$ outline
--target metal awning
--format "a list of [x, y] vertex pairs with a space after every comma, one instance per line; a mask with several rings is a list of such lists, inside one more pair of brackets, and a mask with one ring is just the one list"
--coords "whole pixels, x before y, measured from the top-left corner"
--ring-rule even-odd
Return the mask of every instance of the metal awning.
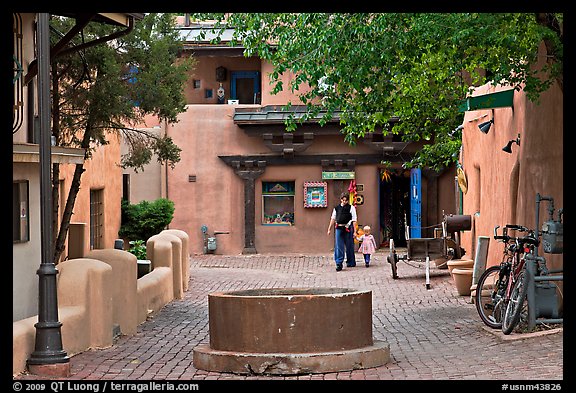
[[[271, 105], [258, 108], [236, 108], [233, 118], [234, 123], [238, 125], [259, 124], [284, 124], [286, 120], [292, 117], [297, 120], [303, 117], [306, 112], [306, 106], [294, 106], [289, 110], [285, 110], [283, 106]], [[324, 116], [326, 112], [321, 112], [313, 118], [315, 119], [309, 119], [308, 122], [317, 122]], [[331, 122], [339, 122], [340, 118], [340, 112], [335, 112], [332, 116]]]

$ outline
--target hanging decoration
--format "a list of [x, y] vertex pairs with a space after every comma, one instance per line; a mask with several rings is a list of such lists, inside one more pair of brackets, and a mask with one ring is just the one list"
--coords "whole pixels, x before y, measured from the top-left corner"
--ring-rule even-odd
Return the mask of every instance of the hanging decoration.
[[380, 175], [381, 181], [390, 182], [391, 180], [391, 172], [387, 169], [381, 169]]
[[356, 196], [357, 192], [356, 183], [355, 179], [352, 179], [350, 183], [348, 188], [349, 196], [349, 200], [351, 205], [356, 205]]
[[466, 194], [468, 189], [466, 176], [462, 167], [460, 163], [458, 163], [457, 166], [457, 178], [458, 184], [461, 190], [464, 194]]

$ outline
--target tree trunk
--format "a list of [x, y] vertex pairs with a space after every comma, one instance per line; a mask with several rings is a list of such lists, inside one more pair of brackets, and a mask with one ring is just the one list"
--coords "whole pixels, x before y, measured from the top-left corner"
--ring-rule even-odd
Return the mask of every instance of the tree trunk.
[[[537, 13], [536, 16], [537, 22], [541, 25], [546, 27], [555, 32], [559, 39], [563, 43], [563, 25], [561, 25], [555, 15], [551, 13]], [[551, 40], [547, 39], [544, 39], [544, 43], [548, 54], [547, 63], [552, 64], [556, 62], [557, 49]], [[563, 73], [562, 73], [556, 77], [556, 80], [560, 89], [563, 94]]]
[[61, 255], [64, 250], [64, 245], [70, 224], [76, 199], [80, 189], [81, 177], [85, 170], [83, 164], [76, 164], [75, 169], [66, 204], [63, 214], [62, 221], [55, 246], [54, 260], [56, 264], [60, 259]]

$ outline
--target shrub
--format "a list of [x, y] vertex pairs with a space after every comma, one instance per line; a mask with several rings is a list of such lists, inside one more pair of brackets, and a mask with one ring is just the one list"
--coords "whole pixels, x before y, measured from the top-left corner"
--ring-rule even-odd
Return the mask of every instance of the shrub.
[[130, 248], [128, 249], [128, 253], [129, 252], [136, 256], [137, 260], [147, 260], [146, 246], [145, 242], [142, 240], [134, 240], [129, 242], [130, 246]]
[[165, 198], [160, 198], [154, 201], [142, 201], [137, 204], [130, 204], [127, 200], [122, 200], [121, 209], [122, 209], [121, 226], [118, 234], [121, 237], [130, 240], [143, 240], [144, 242], [152, 236], [158, 234], [169, 225], [173, 218], [174, 208], [174, 202]]

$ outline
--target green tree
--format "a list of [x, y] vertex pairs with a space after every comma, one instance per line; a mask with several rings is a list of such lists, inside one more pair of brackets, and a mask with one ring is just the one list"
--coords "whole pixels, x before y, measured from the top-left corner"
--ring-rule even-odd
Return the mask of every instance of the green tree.
[[[235, 41], [244, 44], [246, 57], [256, 55], [272, 63], [271, 81], [274, 93], [289, 88], [308, 106], [308, 114], [301, 121], [325, 111], [324, 122], [331, 118], [335, 111], [342, 111], [341, 120], [346, 140], [352, 144], [366, 133], [382, 127], [384, 133], [401, 134], [406, 141], [430, 140], [409, 165], [439, 169], [456, 162], [462, 136], [457, 128], [464, 116], [458, 109], [473, 87], [490, 82], [524, 90], [533, 101], [555, 81], [563, 88], [563, 14], [491, 13], [361, 13], [346, 14], [310, 13], [234, 13], [229, 14], [192, 14], [197, 20], [215, 20], [215, 31], [225, 25], [235, 28]], [[538, 46], [543, 42], [547, 47], [547, 62], [543, 69], [536, 69]], [[296, 76], [287, 87], [283, 85], [280, 75], [291, 70]], [[286, 129], [293, 130], [297, 125], [296, 120], [288, 120]], [[395, 118], [401, 120], [392, 126], [390, 120]]]
[[[108, 144], [108, 138], [122, 136], [128, 145], [129, 151], [122, 159], [121, 166], [141, 170], [156, 154], [158, 161], [173, 167], [180, 159], [180, 149], [169, 136], [153, 134], [134, 128], [136, 124], [142, 123], [146, 115], [155, 115], [161, 120], [170, 123], [176, 122], [178, 114], [186, 110], [183, 89], [187, 76], [187, 72], [193, 65], [192, 60], [180, 58], [182, 42], [174, 28], [174, 14], [146, 14], [142, 20], [136, 22], [132, 31], [108, 41], [60, 56], [52, 58], [52, 132], [59, 146], [68, 146], [86, 149], [85, 159], [89, 159], [99, 146]], [[83, 164], [77, 164], [64, 210], [61, 225], [57, 225], [57, 214], [54, 214], [53, 227], [55, 231], [54, 260], [56, 264], [64, 248], [64, 244], [77, 195], [80, 188], [82, 174], [85, 170]], [[90, 22], [69, 45], [78, 45], [118, 33], [119, 27]], [[50, 22], [53, 42], [60, 40], [71, 29], [75, 22], [69, 18], [53, 16]], [[57, 163], [53, 167], [53, 190], [54, 212], [58, 211], [58, 189], [59, 167]]]

